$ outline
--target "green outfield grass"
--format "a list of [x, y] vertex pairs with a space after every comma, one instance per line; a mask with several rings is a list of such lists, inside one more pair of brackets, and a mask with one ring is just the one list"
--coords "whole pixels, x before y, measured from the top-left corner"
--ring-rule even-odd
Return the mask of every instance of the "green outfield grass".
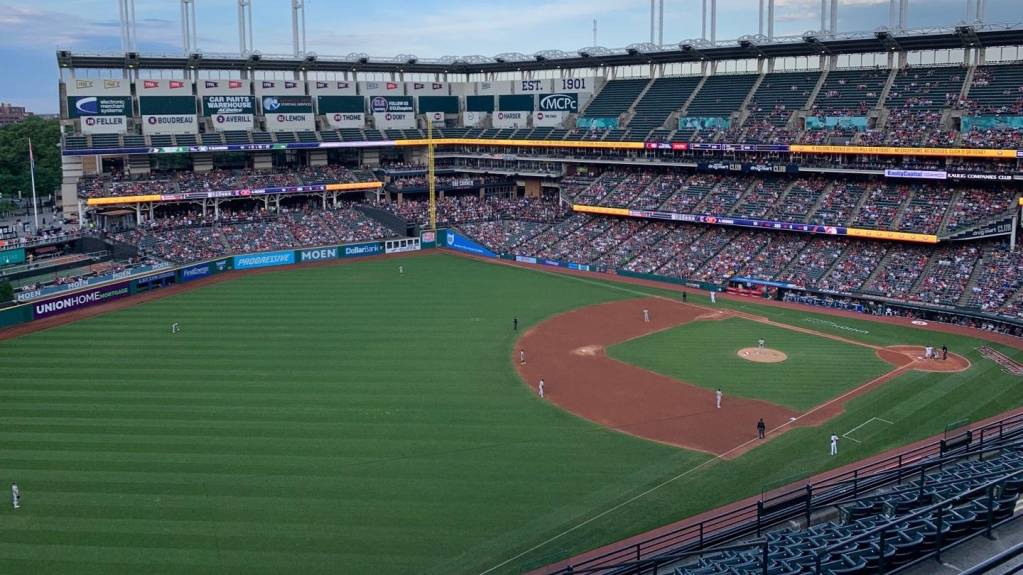
[[[720, 388], [724, 394], [765, 400], [797, 410], [805, 410], [890, 371], [893, 367], [877, 358], [872, 349], [740, 318], [731, 318], [721, 321], [699, 321], [625, 342], [608, 349], [608, 354], [621, 361], [639, 366], [688, 383], [712, 389]], [[788, 360], [778, 363], [754, 363], [738, 356], [737, 350], [755, 346], [760, 337], [765, 339], [766, 346], [785, 353]]]
[[[939, 432], [951, 419], [988, 417], [1023, 403], [1023, 386], [972, 350], [979, 342], [954, 336], [944, 342], [973, 361], [973, 369], [959, 374], [908, 374], [851, 403], [844, 414], [824, 428], [792, 431], [739, 458], [686, 473], [709, 458], [600, 428], [539, 400], [513, 373], [511, 317], [518, 315], [522, 329], [574, 307], [662, 291], [498, 266], [437, 253], [404, 259], [299, 269], [249, 276], [0, 343], [0, 484], [16, 480], [23, 489], [24, 507], [17, 512], [0, 504], [0, 573], [482, 573], [516, 573], [898, 445]], [[921, 343], [922, 331], [721, 301], [718, 306], [744, 306], [781, 321], [827, 330], [879, 344]], [[863, 428], [861, 444], [845, 445], [837, 458], [825, 457], [827, 433], [843, 432], [876, 415], [895, 422], [892, 426]], [[607, 514], [603, 512], [675, 477], [671, 482]], [[177, 320], [184, 332], [172, 337], [168, 326]]]

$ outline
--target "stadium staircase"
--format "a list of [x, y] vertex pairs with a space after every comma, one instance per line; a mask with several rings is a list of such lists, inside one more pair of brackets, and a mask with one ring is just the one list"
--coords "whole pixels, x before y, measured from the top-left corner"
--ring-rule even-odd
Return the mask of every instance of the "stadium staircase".
[[[826, 83], [830, 72], [830, 67], [824, 67], [814, 88], [802, 109], [807, 112], [813, 109], [817, 98], [821, 90]], [[797, 128], [802, 129], [801, 125]]]

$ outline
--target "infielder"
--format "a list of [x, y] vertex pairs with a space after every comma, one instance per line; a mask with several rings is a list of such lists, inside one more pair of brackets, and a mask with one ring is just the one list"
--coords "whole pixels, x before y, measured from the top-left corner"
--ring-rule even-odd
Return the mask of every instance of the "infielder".
[[11, 484], [12, 503], [14, 509], [20, 509], [20, 491], [16, 483]]
[[758, 439], [764, 439], [766, 432], [766, 425], [763, 419], [764, 418], [760, 418], [757, 424], [757, 435]]
[[538, 393], [540, 398], [543, 399], [544, 397], [544, 382], [543, 378], [540, 378], [538, 388]]
[[758, 349], [763, 349], [765, 346], [765, 342], [764, 338], [759, 338], [758, 341]]
[[712, 304], [715, 304], [716, 302], [716, 294], [714, 291], [710, 291], [710, 299]]
[[722, 391], [718, 388], [715, 392], [716, 409], [720, 409], [721, 407], [722, 399], [723, 395]]
[[830, 437], [830, 455], [833, 456], [837, 455], [838, 451], [838, 437], [836, 434], [832, 433]]
[[647, 309], [643, 309], [642, 312], [643, 312], [643, 316], [644, 322], [648, 322], [650, 321], [649, 316], [649, 310]]
[[524, 349], [520, 349], [520, 355], [519, 353], [520, 359], [520, 365], [525, 365], [526, 363], [525, 354]]

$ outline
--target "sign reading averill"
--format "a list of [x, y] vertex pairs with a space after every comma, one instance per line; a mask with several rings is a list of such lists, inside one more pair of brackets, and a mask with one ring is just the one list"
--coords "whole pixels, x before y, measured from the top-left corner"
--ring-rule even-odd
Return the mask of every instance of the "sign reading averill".
[[210, 118], [214, 128], [219, 131], [243, 130], [251, 131], [254, 125], [255, 103], [253, 96], [243, 95], [217, 95], [213, 96], [203, 96], [202, 101], [202, 109], [203, 115]]

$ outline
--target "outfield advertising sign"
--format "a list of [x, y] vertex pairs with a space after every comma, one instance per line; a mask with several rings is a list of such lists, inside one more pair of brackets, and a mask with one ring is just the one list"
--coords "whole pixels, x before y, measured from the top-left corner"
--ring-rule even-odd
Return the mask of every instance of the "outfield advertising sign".
[[726, 129], [730, 127], [730, 119], [727, 117], [711, 117], [686, 116], [678, 118], [678, 129], [685, 130]]
[[261, 100], [261, 108], [265, 117], [267, 130], [272, 131], [314, 130], [314, 117], [312, 101], [309, 96], [264, 96]]
[[373, 113], [375, 127], [378, 129], [412, 129], [416, 127], [415, 116], [412, 112], [402, 113], [387, 112], [389, 113]]
[[451, 230], [447, 230], [445, 243], [446, 247], [460, 251], [490, 257], [497, 257], [497, 254], [480, 245], [472, 240]]
[[97, 116], [132, 116], [131, 98], [124, 96], [69, 96], [67, 99], [68, 117], [73, 118]]
[[498, 128], [522, 128], [528, 126], [528, 120], [532, 112], [526, 111], [499, 111], [494, 113], [493, 120], [493, 127]]
[[216, 95], [214, 96], [203, 96], [202, 101], [202, 111], [204, 116], [210, 117], [214, 128], [219, 131], [227, 131], [240, 130], [251, 131], [254, 126], [255, 100], [252, 96], [244, 95]]
[[24, 248], [19, 248], [17, 249], [0, 251], [0, 266], [10, 265], [22, 263], [26, 260], [26, 252]]
[[37, 320], [58, 315], [107, 302], [130, 295], [130, 282], [123, 282], [116, 284], [104, 286], [40, 302], [33, 303], [33, 319]]
[[554, 127], [561, 126], [567, 117], [567, 112], [551, 111], [537, 111], [532, 114], [534, 127]]
[[618, 127], [618, 117], [578, 117], [576, 120], [576, 127], [586, 129], [612, 129]]
[[339, 248], [335, 247], [331, 247], [329, 248], [321, 248], [301, 250], [299, 252], [299, 261], [303, 262], [320, 261], [336, 259], [338, 258]]
[[857, 131], [865, 131], [868, 127], [868, 118], [861, 116], [843, 116], [837, 117], [829, 116], [825, 117], [817, 116], [807, 116], [805, 119], [805, 126], [806, 130], [837, 129]]
[[186, 267], [179, 269], [179, 281], [183, 283], [200, 279], [229, 270], [229, 260], [223, 259]]
[[170, 114], [166, 115], [142, 115], [142, 126], [144, 134], [189, 134], [198, 132], [198, 127], [197, 116], [194, 114]]
[[361, 257], [380, 254], [384, 253], [384, 246], [382, 242], [370, 242], [360, 244], [346, 245], [341, 248], [340, 257], [344, 258]]
[[329, 125], [334, 128], [365, 128], [365, 114], [361, 113], [330, 113], [324, 115]]
[[571, 113], [577, 112], [579, 103], [578, 94], [572, 93], [558, 93], [554, 94], [548, 94], [539, 96], [538, 103], [538, 109], [541, 111], [564, 112]]
[[488, 115], [486, 112], [471, 111], [467, 111], [462, 113], [463, 119], [463, 125], [466, 127], [477, 127], [482, 125], [485, 121]]
[[86, 134], [122, 134], [127, 132], [127, 116], [89, 116], [81, 118], [80, 122], [81, 126], [81, 133]]
[[277, 252], [267, 252], [233, 257], [233, 269], [237, 270], [252, 269], [276, 266], [295, 264], [295, 251], [279, 251]]

